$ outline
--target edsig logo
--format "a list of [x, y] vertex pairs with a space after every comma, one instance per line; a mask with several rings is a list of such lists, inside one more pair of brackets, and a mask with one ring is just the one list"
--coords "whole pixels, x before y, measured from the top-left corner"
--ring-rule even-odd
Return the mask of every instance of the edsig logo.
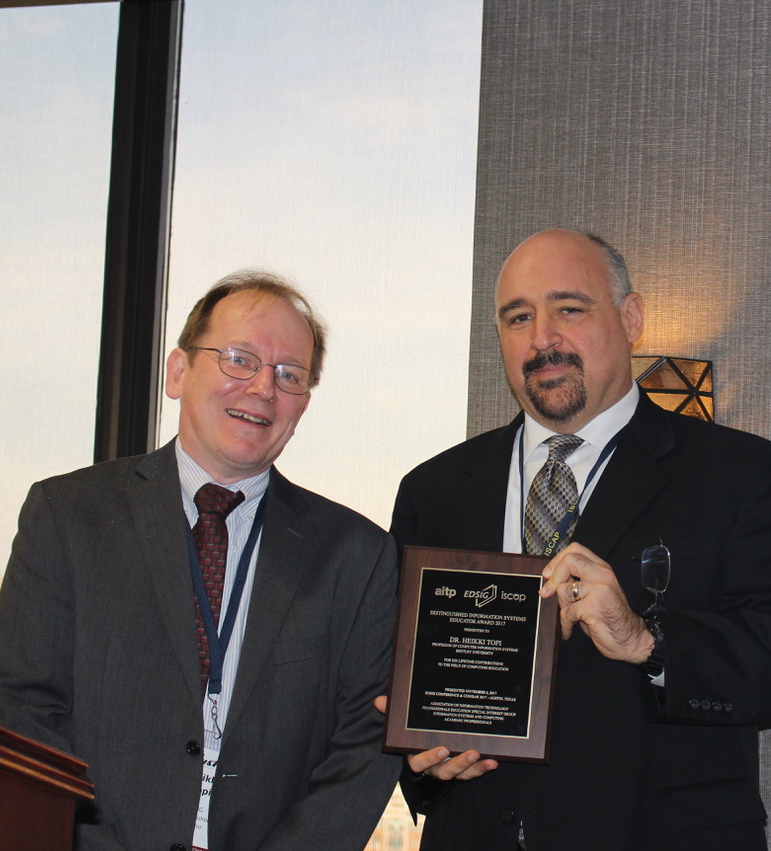
[[497, 599], [498, 593], [497, 585], [492, 584], [479, 591], [468, 590], [464, 591], [464, 598], [475, 598], [475, 607], [480, 608]]

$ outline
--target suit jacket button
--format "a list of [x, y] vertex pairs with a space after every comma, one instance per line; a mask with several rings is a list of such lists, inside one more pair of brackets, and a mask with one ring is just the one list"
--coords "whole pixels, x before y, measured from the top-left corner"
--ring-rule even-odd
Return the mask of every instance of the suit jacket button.
[[699, 699], [691, 698], [688, 704], [690, 709], [698, 709], [700, 705]]
[[510, 824], [514, 822], [515, 816], [514, 812], [511, 810], [505, 809], [500, 812], [500, 819], [503, 824]]
[[169, 851], [187, 851], [186, 846], [183, 845], [179, 843], [175, 843], [170, 846], [170, 847]]
[[701, 708], [705, 710], [707, 710], [711, 709], [712, 705], [711, 701], [707, 699], [703, 699], [701, 703]]
[[[187, 742], [186, 747], [187, 753], [192, 756], [196, 756], [200, 754], [201, 750], [200, 744], [196, 740], [191, 740]], [[180, 846], [176, 851], [185, 851]]]
[[723, 709], [727, 712], [731, 712], [733, 708], [733, 706], [731, 702], [725, 702], [723, 705]]
[[712, 706], [713, 709], [717, 711], [722, 711], [723, 707], [723, 706], [722, 702], [718, 701], [713, 701]]

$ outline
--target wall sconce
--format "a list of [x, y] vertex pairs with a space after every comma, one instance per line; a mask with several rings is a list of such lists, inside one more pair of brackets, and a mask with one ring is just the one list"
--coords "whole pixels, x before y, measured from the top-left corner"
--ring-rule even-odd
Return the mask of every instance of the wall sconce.
[[664, 409], [709, 421], [714, 421], [714, 406], [712, 368], [712, 361], [660, 356], [633, 356], [632, 361], [633, 377], [651, 400]]

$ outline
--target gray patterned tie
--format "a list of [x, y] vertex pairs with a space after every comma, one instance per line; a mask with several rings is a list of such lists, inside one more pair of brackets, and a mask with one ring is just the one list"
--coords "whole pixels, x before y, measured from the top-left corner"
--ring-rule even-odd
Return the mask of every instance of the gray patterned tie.
[[[549, 449], [548, 459], [536, 475], [529, 490], [525, 510], [524, 535], [527, 553], [541, 555], [566, 513], [568, 507], [578, 500], [577, 487], [574, 474], [565, 461], [583, 441], [575, 435], [554, 435], [546, 441]], [[553, 549], [552, 555], [562, 549], [569, 541], [578, 518], [577, 510], [572, 520], [561, 539]]]

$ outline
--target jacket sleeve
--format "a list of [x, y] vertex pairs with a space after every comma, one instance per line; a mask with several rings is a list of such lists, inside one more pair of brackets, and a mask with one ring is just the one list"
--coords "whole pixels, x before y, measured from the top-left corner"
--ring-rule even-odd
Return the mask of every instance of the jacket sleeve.
[[[666, 646], [664, 699], [648, 703], [651, 712], [661, 720], [712, 725], [739, 725], [768, 726], [771, 722], [771, 690], [767, 685], [771, 680], [771, 452], [765, 444], [765, 452], [756, 453], [753, 464], [735, 471], [737, 483], [732, 502], [721, 501], [724, 527], [712, 544], [717, 552], [701, 552], [701, 564], [695, 557], [691, 567], [694, 598], [709, 584], [715, 585], [716, 604], [676, 607], [662, 616]], [[721, 481], [714, 480], [714, 493], [704, 498], [720, 501]], [[716, 562], [716, 569], [707, 569], [707, 560]]]
[[260, 846], [260, 851], [284, 851], [288, 848], [313, 848], [319, 851], [358, 851], [366, 845], [394, 789], [401, 767], [401, 759], [381, 752], [383, 718], [373, 705], [374, 698], [386, 691], [395, 611], [396, 564], [393, 542], [389, 537], [379, 553], [360, 601], [345, 646], [336, 684], [337, 700], [337, 721], [329, 742], [326, 758], [312, 770], [307, 795], [298, 799]]
[[32, 487], [20, 514], [19, 527], [0, 593], [0, 723], [22, 734], [67, 752], [71, 750], [67, 732], [67, 720], [72, 707], [72, 665], [74, 634], [72, 591], [71, 579], [63, 557], [53, 514], [41, 483]]
[[[32, 487], [20, 514], [19, 527], [0, 593], [0, 725], [65, 752], [72, 753], [68, 724], [73, 701], [74, 604], [72, 582], [54, 515], [42, 484], [38, 483]], [[89, 824], [79, 828], [76, 848], [80, 851], [119, 851], [123, 848], [108, 826]], [[79, 806], [78, 819], [90, 820], [91, 804]]]

